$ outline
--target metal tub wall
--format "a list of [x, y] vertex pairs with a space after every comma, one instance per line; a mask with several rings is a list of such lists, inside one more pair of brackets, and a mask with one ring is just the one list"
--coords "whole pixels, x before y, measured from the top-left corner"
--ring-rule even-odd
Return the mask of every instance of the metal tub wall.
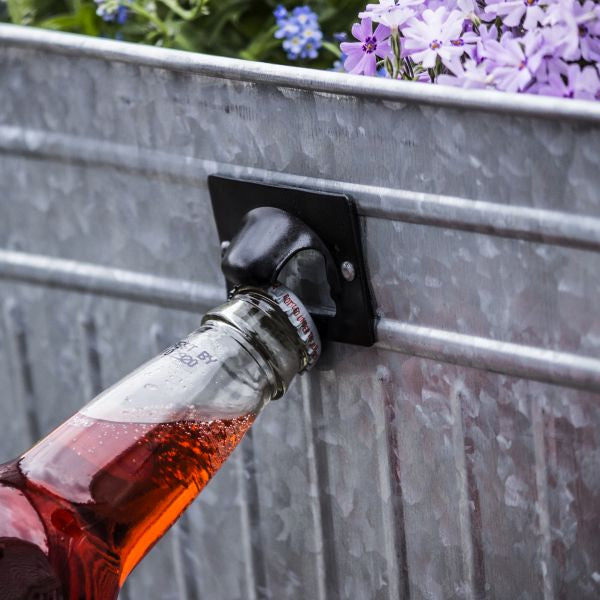
[[369, 272], [378, 311], [377, 345], [369, 349], [333, 344], [315, 372], [299, 378], [285, 398], [269, 407], [236, 453], [183, 518], [134, 572], [121, 597], [132, 599], [303, 599], [596, 598], [600, 593], [600, 308], [600, 202], [600, 110], [593, 104], [388, 82], [200, 56], [0, 25], [0, 368], [1, 460], [12, 458], [94, 395], [199, 323], [199, 313], [224, 297], [217, 238], [208, 197], [207, 176], [212, 173], [349, 193], [359, 205]]

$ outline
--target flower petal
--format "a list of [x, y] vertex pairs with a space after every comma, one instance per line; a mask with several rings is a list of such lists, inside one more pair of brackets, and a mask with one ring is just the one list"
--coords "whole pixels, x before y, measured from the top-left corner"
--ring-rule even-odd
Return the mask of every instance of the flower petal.
[[378, 41], [387, 39], [390, 35], [391, 33], [390, 28], [382, 24], [379, 24], [375, 30], [374, 34], [373, 32], [374, 37], [376, 37]]
[[355, 52], [348, 55], [344, 63], [344, 69], [350, 73], [355, 72], [356, 68], [363, 58], [364, 54], [361, 50], [361, 52]]
[[344, 42], [340, 44], [340, 49], [344, 54], [349, 55], [358, 52], [362, 54], [362, 50], [363, 42]]

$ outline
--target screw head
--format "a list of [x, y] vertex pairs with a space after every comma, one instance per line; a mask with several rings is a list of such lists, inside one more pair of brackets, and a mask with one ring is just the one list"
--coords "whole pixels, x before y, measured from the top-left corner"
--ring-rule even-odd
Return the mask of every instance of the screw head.
[[226, 240], [222, 241], [220, 246], [221, 252], [221, 256], [223, 257], [227, 251], [230, 245], [230, 241]]
[[344, 279], [348, 282], [350, 282], [354, 280], [356, 276], [356, 271], [354, 266], [352, 262], [348, 261], [344, 261], [341, 265], [341, 272]]

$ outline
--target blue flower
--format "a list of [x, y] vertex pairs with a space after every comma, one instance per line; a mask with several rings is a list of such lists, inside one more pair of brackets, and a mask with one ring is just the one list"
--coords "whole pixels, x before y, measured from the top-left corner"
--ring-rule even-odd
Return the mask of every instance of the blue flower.
[[288, 58], [293, 60], [297, 59], [300, 55], [302, 51], [304, 43], [303, 38], [299, 35], [295, 35], [285, 39], [283, 43], [283, 49], [287, 52]]
[[278, 25], [281, 20], [288, 18], [288, 11], [282, 5], [278, 5], [273, 13], [276, 19]]
[[300, 58], [313, 60], [317, 58], [320, 45], [318, 41], [311, 39], [305, 40], [305, 42], [301, 52], [300, 53]]
[[277, 27], [275, 34], [276, 39], [283, 39], [283, 48], [286, 52], [289, 60], [305, 59], [316, 59], [321, 48], [323, 35], [319, 26], [317, 14], [307, 6], [298, 6], [289, 12], [280, 4], [274, 11]]
[[115, 22], [120, 25], [124, 24], [126, 22], [128, 15], [128, 10], [123, 2], [128, 0], [94, 0], [97, 5], [96, 14], [102, 18], [105, 22]]
[[279, 24], [279, 29], [274, 33], [275, 37], [279, 39], [284, 38], [289, 38], [295, 36], [301, 32], [301, 28], [297, 23], [290, 19], [284, 19]]
[[339, 59], [334, 62], [333, 66], [329, 69], [328, 70], [330, 71], [344, 73], [346, 72], [344, 67], [344, 63], [347, 57], [348, 56], [343, 53], [342, 53]]
[[318, 17], [315, 12], [311, 10], [308, 6], [295, 7], [292, 13], [293, 16], [301, 26], [310, 25], [308, 24], [317, 25], [318, 23]]

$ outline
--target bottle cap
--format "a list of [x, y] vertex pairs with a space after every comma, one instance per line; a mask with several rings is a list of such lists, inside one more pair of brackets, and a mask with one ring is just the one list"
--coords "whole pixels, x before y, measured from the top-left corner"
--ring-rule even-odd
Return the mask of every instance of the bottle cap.
[[284, 286], [278, 283], [273, 283], [266, 291], [267, 295], [273, 300], [286, 315], [291, 323], [298, 333], [299, 338], [305, 346], [307, 354], [307, 365], [305, 370], [310, 370], [315, 364], [320, 356], [322, 347], [320, 337], [316, 326], [309, 312], [297, 295], [292, 292]]

